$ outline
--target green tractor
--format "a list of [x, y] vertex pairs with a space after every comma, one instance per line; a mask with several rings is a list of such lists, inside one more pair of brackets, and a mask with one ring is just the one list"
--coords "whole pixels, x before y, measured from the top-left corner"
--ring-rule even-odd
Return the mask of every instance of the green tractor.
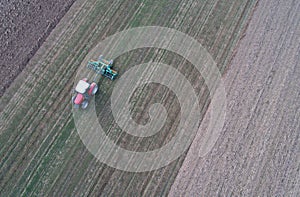
[[87, 67], [90, 69], [94, 70], [97, 74], [100, 74], [112, 80], [114, 80], [117, 76], [118, 75], [117, 71], [113, 70], [112, 68], [113, 60], [108, 61], [103, 58], [103, 55], [100, 55], [97, 61], [92, 60], [88, 61]]

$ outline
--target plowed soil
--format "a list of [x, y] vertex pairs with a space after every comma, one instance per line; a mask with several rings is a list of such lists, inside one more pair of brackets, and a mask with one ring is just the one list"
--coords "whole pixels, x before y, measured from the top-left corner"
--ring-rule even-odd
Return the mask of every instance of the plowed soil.
[[0, 2], [0, 41], [1, 45], [0, 52], [0, 97], [2, 96], [4, 92], [23, 69], [39, 48], [56, 25], [69, 9], [75, 0], [53, 0], [49, 1], [45, 0], [44, 1], [32, 0], [23, 1], [13, 0], [4, 0]]
[[300, 68], [300, 44], [299, 40], [300, 30], [299, 22], [300, 18], [300, 2], [291, 0], [284, 1], [268, 0], [260, 1], [234, 57], [224, 78], [226, 85], [228, 101], [229, 101], [227, 117], [223, 132], [213, 150], [204, 158], [199, 158], [197, 151], [199, 138], [197, 137], [190, 149], [170, 192], [170, 196], [296, 196], [300, 196], [300, 136]]

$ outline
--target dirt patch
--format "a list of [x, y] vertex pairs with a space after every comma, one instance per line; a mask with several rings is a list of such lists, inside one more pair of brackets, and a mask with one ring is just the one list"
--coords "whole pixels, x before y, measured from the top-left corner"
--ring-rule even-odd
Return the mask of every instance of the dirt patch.
[[41, 1], [33, 0], [22, 1], [12, 0], [6, 0], [0, 2], [0, 41], [1, 45], [0, 52], [0, 75], [1, 79], [0, 84], [0, 98], [3, 94], [17, 76], [24, 68], [28, 62], [33, 56], [45, 40], [52, 30], [69, 9], [75, 0], [67, 0], [63, 1], [59, 0], [55, 0], [49, 1], [45, 0]]

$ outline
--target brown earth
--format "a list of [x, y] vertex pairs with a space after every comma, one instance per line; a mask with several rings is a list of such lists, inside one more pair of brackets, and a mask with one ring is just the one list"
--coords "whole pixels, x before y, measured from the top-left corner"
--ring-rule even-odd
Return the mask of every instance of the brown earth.
[[0, 98], [5, 91], [23, 69], [39, 48], [56, 25], [69, 9], [75, 0], [45, 0], [41, 1], [37, 0], [28, 0], [24, 1], [12, 0], [2, 0], [0, 3], [0, 41], [1, 45], [0, 52]]

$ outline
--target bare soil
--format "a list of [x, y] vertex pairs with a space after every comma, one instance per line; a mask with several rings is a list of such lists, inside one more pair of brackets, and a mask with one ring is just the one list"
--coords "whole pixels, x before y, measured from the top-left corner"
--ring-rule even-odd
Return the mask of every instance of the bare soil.
[[15, 0], [2, 0], [0, 3], [0, 41], [1, 45], [0, 50], [0, 98], [5, 91], [23, 69], [39, 48], [56, 25], [69, 9], [75, 0], [30, 0], [21, 1]]
[[[179, 172], [168, 196], [300, 196], [300, 176], [299, 172], [300, 166], [300, 99], [300, 61], [299, 57], [300, 51], [300, 44], [299, 40], [300, 30], [299, 22], [300, 18], [300, 2], [291, 0], [260, 0], [245, 34], [240, 43], [235, 56], [224, 78], [227, 94], [227, 117], [222, 134], [211, 152], [204, 159], [198, 156], [200, 135], [196, 137]], [[204, 119], [209, 120], [209, 112]]]

